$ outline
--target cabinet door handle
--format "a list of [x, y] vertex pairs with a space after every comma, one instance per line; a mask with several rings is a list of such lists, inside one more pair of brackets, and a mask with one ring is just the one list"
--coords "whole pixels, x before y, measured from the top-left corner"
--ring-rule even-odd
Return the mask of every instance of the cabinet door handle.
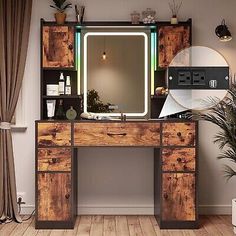
[[126, 133], [112, 133], [108, 132], [107, 135], [110, 136], [126, 136], [128, 134]]
[[177, 132], [177, 136], [180, 137], [181, 137], [182, 133], [181, 135], [181, 132]]
[[73, 45], [71, 43], [68, 47], [69, 50], [73, 50]]
[[68, 192], [65, 196], [66, 199], [69, 199], [70, 198], [70, 194]]

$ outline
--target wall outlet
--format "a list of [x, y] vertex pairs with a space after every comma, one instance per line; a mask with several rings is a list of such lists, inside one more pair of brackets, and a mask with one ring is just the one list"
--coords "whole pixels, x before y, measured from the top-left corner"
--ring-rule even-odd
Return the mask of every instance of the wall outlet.
[[191, 85], [191, 72], [189, 71], [181, 71], [183, 72], [179, 72], [178, 75], [178, 85]]
[[18, 203], [18, 199], [21, 198], [22, 199], [21, 202], [25, 202], [25, 198], [26, 194], [25, 192], [17, 192], [17, 201]]
[[201, 71], [194, 71], [193, 74], [193, 85], [205, 85], [206, 83], [206, 77], [205, 72]]

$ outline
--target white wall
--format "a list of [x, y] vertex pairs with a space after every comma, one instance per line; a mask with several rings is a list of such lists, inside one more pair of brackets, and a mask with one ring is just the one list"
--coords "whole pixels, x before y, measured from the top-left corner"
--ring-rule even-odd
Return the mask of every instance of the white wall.
[[[153, 201], [153, 162], [151, 149], [81, 149], [79, 153], [79, 204], [82, 213], [108, 213], [113, 210], [113, 214], [124, 213], [152, 213]], [[39, 72], [40, 18], [42, 17], [47, 20], [53, 19], [53, 10], [49, 8], [50, 0], [34, 0], [30, 40], [25, 77], [26, 88], [25, 93], [27, 105], [26, 109], [28, 129], [25, 133], [14, 133], [14, 144], [17, 187], [18, 192], [26, 192], [25, 200], [30, 212], [34, 206], [34, 120], [39, 119]], [[233, 71], [236, 71], [235, 53], [236, 49], [236, 23], [235, 18], [236, 0], [184, 0], [180, 14], [182, 20], [193, 17], [193, 44], [208, 46], [220, 51], [228, 60]], [[202, 213], [230, 213], [231, 198], [236, 197], [236, 179], [226, 183], [222, 176], [222, 162], [215, 159], [219, 151], [216, 145], [212, 144], [212, 139], [217, 130], [213, 125], [202, 122], [200, 126], [200, 138], [199, 199]], [[84, 0], [86, 7], [86, 13], [85, 20], [129, 20], [130, 13], [134, 10], [141, 11], [147, 7], [151, 7], [157, 10], [158, 20], [168, 20], [170, 16], [167, 0]], [[219, 42], [214, 34], [214, 29], [224, 16], [234, 37], [234, 41], [224, 44]], [[74, 19], [73, 10], [69, 18]], [[130, 207], [129, 211], [125, 211], [126, 205]]]

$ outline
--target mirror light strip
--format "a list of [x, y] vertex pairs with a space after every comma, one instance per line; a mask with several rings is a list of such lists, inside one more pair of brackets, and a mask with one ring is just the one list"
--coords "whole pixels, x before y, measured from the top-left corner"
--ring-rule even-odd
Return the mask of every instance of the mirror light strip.
[[156, 63], [157, 65], [156, 60], [156, 32], [151, 32], [151, 95], [154, 95], [155, 90], [154, 86], [155, 88], [155, 77]]
[[[144, 64], [145, 71], [144, 86], [144, 95], [145, 93], [144, 100], [144, 112], [140, 113], [123, 113], [128, 117], [144, 117], [148, 112], [148, 37], [146, 33], [142, 32], [88, 32], [84, 34], [84, 52], [83, 50], [84, 56], [84, 64], [83, 62], [84, 68], [84, 89], [83, 87], [84, 93], [84, 112], [88, 112], [87, 109], [87, 79], [88, 81], [87, 64], [88, 57], [87, 55], [88, 41], [88, 37], [91, 36], [143, 36], [144, 38], [144, 45], [145, 43], [144, 52], [145, 57]], [[103, 116], [111, 116], [115, 117], [120, 116], [120, 113], [97, 113], [98, 115]]]
[[77, 53], [76, 55], [77, 71], [77, 94], [80, 95], [81, 93], [80, 89], [81, 77], [81, 34], [80, 32], [76, 32], [76, 49]]

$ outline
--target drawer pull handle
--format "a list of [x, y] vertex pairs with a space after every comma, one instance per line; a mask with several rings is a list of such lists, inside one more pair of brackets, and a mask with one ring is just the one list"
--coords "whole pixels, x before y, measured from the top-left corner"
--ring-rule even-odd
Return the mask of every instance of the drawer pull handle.
[[182, 133], [181, 135], [181, 132], [178, 132], [177, 135], [179, 137], [181, 137]]
[[179, 157], [178, 159], [177, 157], [177, 162], [180, 163], [187, 163], [186, 159], [183, 157], [184, 158]]
[[182, 162], [182, 158], [177, 158], [177, 162], [180, 162], [178, 163]]
[[71, 43], [68, 47], [69, 50], [73, 50], [73, 45]]
[[57, 163], [57, 159], [56, 158], [52, 158], [52, 162], [53, 164]]
[[126, 136], [128, 134], [126, 133], [109, 133], [108, 131], [107, 135], [110, 136]]
[[71, 198], [70, 197], [70, 194], [66, 194], [65, 197], [67, 199]]

